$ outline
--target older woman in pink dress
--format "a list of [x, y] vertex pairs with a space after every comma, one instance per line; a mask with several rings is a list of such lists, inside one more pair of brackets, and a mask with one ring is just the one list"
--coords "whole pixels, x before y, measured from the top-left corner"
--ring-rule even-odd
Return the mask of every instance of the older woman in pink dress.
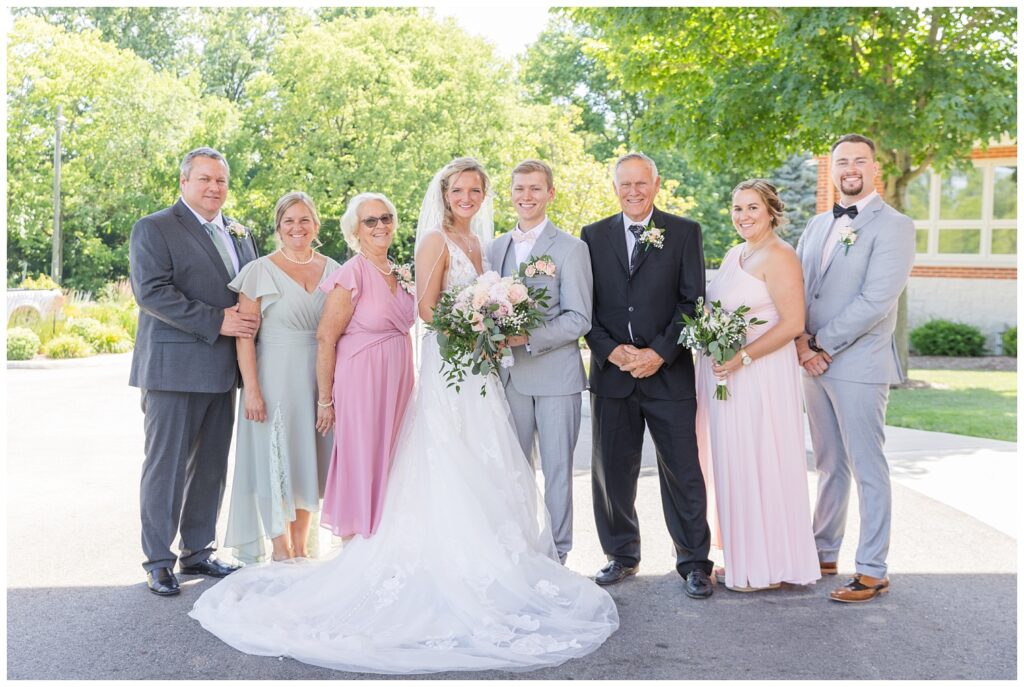
[[352, 199], [341, 221], [343, 234], [356, 255], [329, 276], [320, 287], [327, 295], [317, 334], [318, 428], [321, 432], [335, 424], [334, 444], [324, 495], [320, 522], [338, 536], [361, 535], [368, 538], [376, 531], [380, 518], [394, 447], [413, 386], [412, 346], [409, 331], [415, 319], [415, 300], [398, 277], [396, 266], [386, 257], [398, 222], [393, 204], [383, 194], [363, 193]]
[[[718, 301], [730, 312], [745, 304], [751, 309], [748, 315], [767, 322], [749, 330], [746, 347], [720, 366], [704, 355], [698, 360], [697, 377], [698, 406], [697, 429], [700, 458], [708, 484], [709, 512], [714, 545], [723, 549], [726, 567], [715, 574], [730, 590], [747, 592], [775, 588], [782, 583], [807, 584], [821, 578], [811, 524], [802, 415], [802, 387], [794, 340], [804, 329], [804, 308], [801, 266], [792, 247], [776, 235], [784, 206], [775, 188], [765, 180], [755, 179], [740, 183], [733, 192], [732, 221], [744, 242], [729, 251], [707, 289], [707, 301]], [[728, 377], [730, 397], [723, 401], [714, 399], [717, 378]]]

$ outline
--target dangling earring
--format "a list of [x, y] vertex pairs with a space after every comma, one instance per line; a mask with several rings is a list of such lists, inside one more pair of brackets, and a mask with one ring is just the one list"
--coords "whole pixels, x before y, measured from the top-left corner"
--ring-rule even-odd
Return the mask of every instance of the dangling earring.
[[314, 237], [313, 242], [314, 249], [318, 249], [322, 247], [324, 244], [319, 240], [318, 236]]

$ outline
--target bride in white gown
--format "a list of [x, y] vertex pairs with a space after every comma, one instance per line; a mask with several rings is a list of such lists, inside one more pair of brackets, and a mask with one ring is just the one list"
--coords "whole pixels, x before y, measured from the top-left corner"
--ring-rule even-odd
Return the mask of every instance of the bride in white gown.
[[[594, 651], [618, 628], [618, 614], [612, 598], [592, 581], [563, 567], [557, 558], [533, 472], [519, 446], [497, 377], [468, 376], [459, 393], [445, 383], [435, 336], [429, 332], [422, 337], [417, 385], [398, 440], [379, 529], [371, 539], [356, 536], [333, 558], [321, 562], [304, 559], [246, 567], [225, 578], [201, 595], [189, 615], [234, 648], [250, 654], [291, 657], [303, 662], [344, 671], [403, 674], [461, 670], [527, 670], [556, 665]], [[441, 289], [475, 280], [483, 251], [479, 237], [490, 238], [488, 176], [475, 160], [460, 157], [441, 170], [432, 182], [423, 205], [417, 238], [417, 278], [421, 316], [428, 320]], [[486, 396], [479, 395], [480, 384], [488, 385]]]

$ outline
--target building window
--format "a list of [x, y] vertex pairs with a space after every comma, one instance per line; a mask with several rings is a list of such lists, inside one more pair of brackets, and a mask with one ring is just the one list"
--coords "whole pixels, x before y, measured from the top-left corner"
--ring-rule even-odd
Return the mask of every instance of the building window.
[[991, 261], [1011, 263], [1016, 255], [1017, 235], [1017, 169], [1015, 160], [975, 160], [971, 168], [950, 170], [944, 174], [934, 173], [920, 175], [908, 186], [906, 211], [916, 222], [918, 263], [947, 262], [951, 259], [961, 262]]

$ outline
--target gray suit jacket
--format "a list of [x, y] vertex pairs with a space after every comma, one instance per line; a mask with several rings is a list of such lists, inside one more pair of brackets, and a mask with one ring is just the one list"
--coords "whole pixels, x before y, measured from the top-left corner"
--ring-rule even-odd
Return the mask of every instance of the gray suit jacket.
[[798, 243], [797, 252], [803, 268], [807, 314], [805, 327], [816, 339], [818, 345], [832, 356], [833, 361], [824, 375], [833, 379], [869, 383], [900, 383], [904, 375], [899, 363], [894, 337], [898, 298], [906, 285], [914, 262], [916, 231], [913, 221], [887, 204], [879, 197], [874, 200], [853, 220], [851, 228], [858, 235], [855, 243], [848, 248], [838, 241], [825, 268], [821, 269], [822, 250], [834, 220], [831, 211], [816, 216], [810, 220]]
[[[515, 363], [513, 367], [499, 369], [503, 383], [510, 383], [523, 395], [565, 395], [579, 393], [587, 388], [586, 377], [577, 340], [590, 330], [592, 313], [592, 276], [589, 252], [582, 241], [560, 230], [548, 221], [530, 252], [531, 257], [550, 256], [557, 267], [554, 277], [539, 275], [523, 279], [528, 286], [547, 288], [548, 304], [543, 311], [544, 323], [529, 332], [529, 351], [525, 345], [513, 348]], [[495, 239], [488, 248], [488, 257], [492, 267], [506, 277], [519, 271], [510, 232]]]
[[[140, 219], [132, 229], [129, 250], [131, 284], [140, 312], [129, 385], [152, 390], [213, 393], [224, 393], [235, 386], [239, 377], [234, 337], [219, 336], [224, 309], [237, 304], [237, 294], [228, 289], [229, 274], [209, 235], [180, 198], [173, 206]], [[235, 242], [241, 266], [258, 257], [252, 234]]]

